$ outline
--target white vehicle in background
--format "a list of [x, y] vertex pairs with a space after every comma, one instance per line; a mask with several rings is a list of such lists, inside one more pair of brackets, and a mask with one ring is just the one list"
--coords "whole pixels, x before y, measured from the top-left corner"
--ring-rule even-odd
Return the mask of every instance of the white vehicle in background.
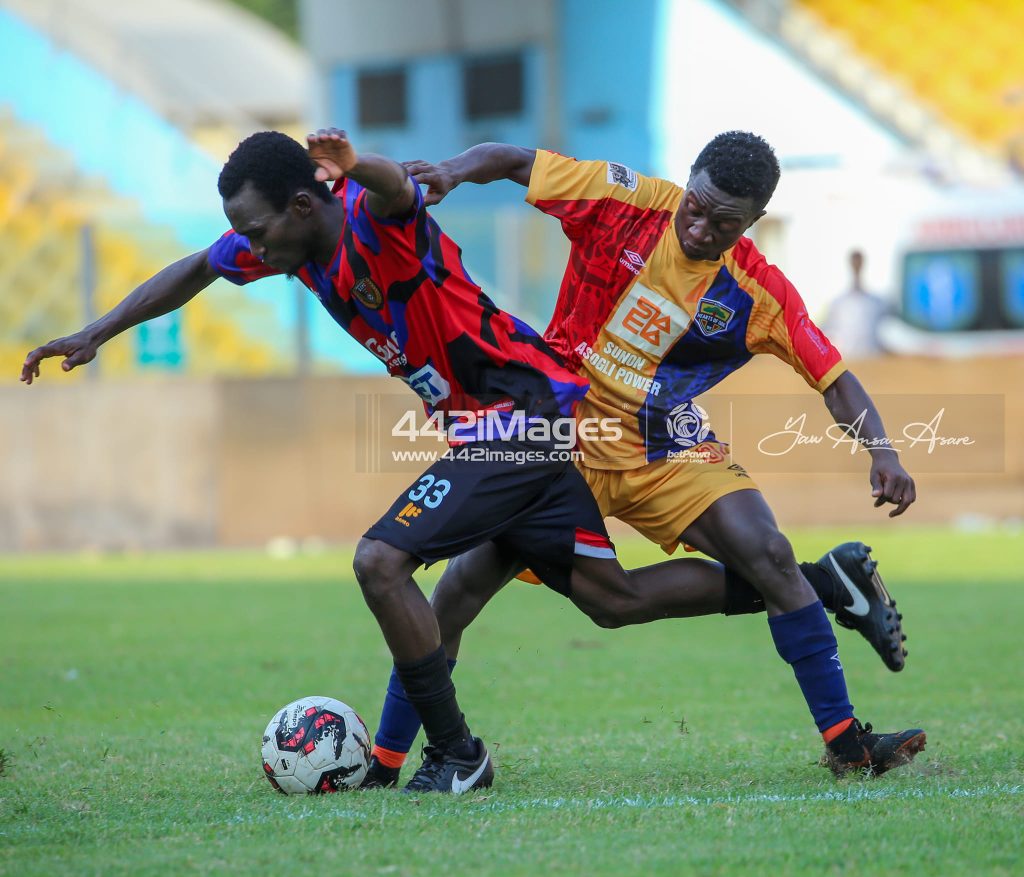
[[887, 320], [883, 328], [883, 338], [889, 348], [900, 352], [951, 356], [992, 355], [1024, 352], [1024, 191], [1008, 190], [997, 192], [959, 192], [940, 198], [935, 205], [909, 222], [907, 237], [897, 253], [895, 309], [900, 318]]

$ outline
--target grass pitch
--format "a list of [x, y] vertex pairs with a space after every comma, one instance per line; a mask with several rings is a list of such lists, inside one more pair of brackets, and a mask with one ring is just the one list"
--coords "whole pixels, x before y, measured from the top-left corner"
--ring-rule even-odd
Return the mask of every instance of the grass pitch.
[[[489, 742], [498, 768], [495, 789], [467, 796], [407, 798], [389, 791], [291, 799], [275, 794], [263, 778], [258, 753], [261, 731], [276, 708], [304, 694], [327, 694], [352, 703], [374, 731], [389, 666], [387, 652], [352, 578], [349, 555], [339, 552], [278, 562], [254, 553], [0, 559], [0, 874], [105, 874], [326, 873], [371, 875], [658, 874], [1022, 874], [1024, 838], [1023, 540], [1019, 534], [910, 530], [898, 525], [865, 535], [904, 614], [910, 655], [906, 672], [892, 675], [853, 631], [837, 631], [857, 715], [885, 731], [918, 724], [929, 731], [928, 747], [915, 764], [875, 780], [836, 780], [816, 763], [822, 749], [791, 673], [775, 655], [763, 616], [672, 621], [603, 632], [547, 590], [516, 584], [505, 590], [466, 635], [456, 681], [471, 727]], [[814, 558], [847, 535], [832, 530], [791, 533], [800, 559]], [[658, 550], [637, 540], [620, 546], [627, 566], [658, 560]]]

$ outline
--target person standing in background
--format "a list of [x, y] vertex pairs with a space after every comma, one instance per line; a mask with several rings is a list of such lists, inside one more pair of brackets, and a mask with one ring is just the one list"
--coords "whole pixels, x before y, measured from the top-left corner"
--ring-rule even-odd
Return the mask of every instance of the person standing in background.
[[832, 302], [824, 326], [827, 335], [847, 359], [862, 359], [883, 355], [886, 351], [879, 337], [880, 322], [889, 309], [887, 304], [881, 297], [866, 290], [863, 284], [862, 275], [865, 258], [861, 250], [851, 250], [849, 257], [851, 276], [851, 287]]

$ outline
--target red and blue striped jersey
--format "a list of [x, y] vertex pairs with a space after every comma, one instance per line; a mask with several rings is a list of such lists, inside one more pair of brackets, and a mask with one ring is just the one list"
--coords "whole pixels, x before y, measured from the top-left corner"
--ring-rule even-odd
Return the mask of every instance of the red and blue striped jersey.
[[[296, 273], [340, 326], [384, 363], [389, 373], [405, 382], [423, 399], [428, 412], [520, 410], [539, 417], [571, 416], [576, 403], [587, 393], [588, 379], [567, 367], [535, 330], [513, 315], [499, 309], [465, 271], [459, 248], [426, 212], [418, 185], [415, 205], [406, 218], [376, 218], [366, 206], [366, 188], [348, 178], [335, 184], [334, 195], [344, 204], [345, 223], [330, 265], [307, 262]], [[207, 258], [214, 271], [239, 285], [279, 273], [252, 255], [248, 239], [230, 230], [212, 245]]]

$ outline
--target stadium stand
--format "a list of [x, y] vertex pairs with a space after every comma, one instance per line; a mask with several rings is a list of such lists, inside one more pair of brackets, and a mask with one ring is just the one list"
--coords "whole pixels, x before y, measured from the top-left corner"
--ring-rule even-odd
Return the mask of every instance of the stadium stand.
[[271, 128], [304, 135], [301, 123], [310, 89], [311, 72], [304, 52], [269, 24], [230, 3], [217, 0], [163, 0], [159, 3], [141, 3], [129, 0], [6, 0], [2, 5], [127, 94], [137, 97], [150, 109], [205, 149], [219, 162], [242, 137], [255, 130]]
[[1024, 57], [1019, 50], [1019, 36], [1024, 30], [1024, 6], [1016, 0], [992, 0], [982, 5], [964, 0], [944, 0], [938, 3], [921, 0], [873, 0], [854, 4], [842, 0], [800, 0], [799, 6], [842, 34], [854, 48], [911, 92], [939, 116], [972, 139], [1003, 154], [1009, 154], [1016, 140], [1024, 135]]
[[[169, 229], [145, 221], [135, 203], [114, 194], [101, 178], [78, 176], [73, 161], [50, 143], [37, 129], [20, 124], [8, 110], [0, 112], [0, 287], [7, 291], [0, 298], [0, 375], [14, 381], [26, 352], [39, 343], [77, 329], [93, 314], [105, 312], [141, 281], [187, 251]], [[280, 357], [268, 340], [275, 335], [259, 305], [224, 283], [216, 294], [198, 299], [183, 311], [181, 348], [189, 353], [182, 364], [188, 373], [265, 373], [280, 367]], [[105, 347], [102, 363], [103, 374], [125, 374], [145, 367], [136, 336], [130, 332]], [[83, 290], [92, 287], [92, 299], [89, 303]]]
[[[4, 0], [0, 13], [0, 181], [0, 282], [6, 291], [0, 303], [0, 380], [12, 380], [27, 349], [79, 327], [90, 314], [102, 314], [141, 281], [170, 261], [209, 244], [226, 227], [215, 185], [220, 163], [240, 138], [260, 128], [277, 127], [298, 135], [308, 71], [301, 51], [258, 19], [226, 3], [189, 0], [144, 5], [123, 0], [82, 0], [75, 2]], [[295, 294], [283, 278], [251, 291], [219, 282], [166, 325], [127, 334], [106, 347], [99, 369], [103, 375], [162, 368], [194, 374], [247, 374], [283, 371], [294, 354]], [[91, 297], [82, 291], [94, 279]]]
[[980, 11], [978, 5], [964, 0], [867, 0], [853, 4], [839, 0], [726, 0], [751, 25], [782, 44], [794, 56], [902, 140], [923, 150], [932, 159], [933, 173], [950, 181], [1002, 187], [1024, 169], [1024, 60], [1012, 45], [1021, 25], [1024, 8], [1013, 0], [993, 0]]

